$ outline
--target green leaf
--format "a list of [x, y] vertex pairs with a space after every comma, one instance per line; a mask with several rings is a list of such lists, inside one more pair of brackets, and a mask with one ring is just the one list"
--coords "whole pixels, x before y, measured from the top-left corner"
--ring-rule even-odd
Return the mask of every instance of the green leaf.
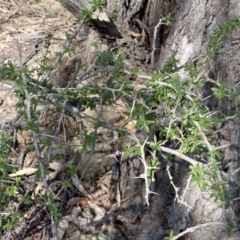
[[169, 236], [165, 237], [164, 236], [164, 240], [173, 240], [174, 238], [174, 234], [173, 230], [171, 230]]
[[67, 53], [69, 57], [72, 57], [72, 53], [73, 55], [76, 51], [76, 47], [72, 46], [71, 47], [69, 46], [63, 45], [63, 52], [64, 54]]
[[25, 129], [33, 131], [34, 132], [39, 133], [39, 129], [41, 125], [40, 123], [36, 122], [36, 119], [32, 118], [34, 119], [28, 119], [27, 122], [27, 128]]
[[65, 181], [62, 181], [62, 185], [65, 190], [68, 188], [69, 188], [73, 185], [67, 180], [63, 180]]

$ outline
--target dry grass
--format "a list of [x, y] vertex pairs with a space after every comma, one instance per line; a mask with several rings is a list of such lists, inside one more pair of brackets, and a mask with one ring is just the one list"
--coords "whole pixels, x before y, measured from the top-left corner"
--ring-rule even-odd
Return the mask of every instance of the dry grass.
[[[59, 52], [65, 40], [65, 32], [73, 32], [76, 24], [73, 16], [64, 9], [62, 7], [57, 1], [51, 0], [0, 0], [0, 64], [10, 61], [17, 66], [21, 66], [25, 61], [30, 68], [31, 69], [38, 67], [42, 58], [45, 53], [44, 44], [43, 40], [46, 35], [51, 34], [53, 35], [53, 39], [51, 42], [51, 51], [53, 56], [58, 52]], [[0, 85], [0, 99], [1, 103], [0, 114], [0, 124], [2, 120], [15, 114], [15, 110], [14, 105], [17, 100], [12, 91], [4, 91], [5, 88], [9, 88], [9, 85], [1, 82]], [[34, 50], [37, 45], [37, 51]]]
[[[52, 34], [55, 39], [61, 39], [52, 43], [52, 50], [56, 51], [62, 43], [58, 42], [65, 39], [65, 32], [72, 30], [74, 21], [73, 17], [61, 7], [59, 3], [53, 0], [31, 1], [23, 1], [11, 0], [9, 1], [0, 1], [0, 50], [1, 54], [0, 59], [0, 63], [9, 60], [18, 65], [27, 58], [30, 53], [32, 52], [34, 44], [48, 34]], [[37, 54], [40, 55], [41, 51]]]

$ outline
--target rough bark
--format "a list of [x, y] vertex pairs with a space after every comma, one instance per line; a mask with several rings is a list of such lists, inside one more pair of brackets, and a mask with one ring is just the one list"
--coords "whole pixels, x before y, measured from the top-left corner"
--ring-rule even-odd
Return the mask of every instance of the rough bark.
[[[131, 0], [107, 0], [107, 7], [110, 11], [119, 10], [119, 18], [116, 24], [121, 34], [129, 43], [125, 44], [131, 56], [140, 51], [140, 55], [149, 54], [153, 40], [154, 30], [161, 16], [170, 13], [174, 20], [170, 26], [160, 25], [157, 36], [154, 69], [159, 70], [163, 68], [169, 58], [175, 54], [180, 66], [194, 58], [199, 62], [205, 57], [209, 36], [225, 22], [230, 20], [234, 16], [238, 15], [240, 11], [240, 5], [239, 1], [221, 0], [204, 0], [198, 1], [176, 0]], [[214, 222], [225, 221], [225, 214], [218, 204], [209, 198], [209, 193], [202, 194], [197, 187], [190, 184], [185, 196], [188, 206], [178, 204], [175, 200], [176, 195], [166, 171], [167, 165], [160, 155], [161, 167], [155, 175], [155, 183], [151, 185], [151, 189], [159, 195], [152, 195], [149, 208], [145, 204], [145, 187], [142, 180], [133, 178], [141, 173], [141, 164], [137, 158], [121, 159], [116, 180], [120, 181], [119, 187], [122, 199], [132, 196], [135, 192], [140, 191], [122, 205], [122, 210], [127, 219], [121, 218], [128, 226], [128, 233], [129, 239], [162, 239], [173, 229], [175, 235], [197, 224], [202, 220], [206, 220]], [[240, 31], [237, 31], [228, 39], [211, 62], [206, 70], [211, 78], [215, 80], [220, 77], [227, 86], [231, 87], [238, 83], [238, 78], [240, 66], [239, 39]], [[222, 167], [227, 172], [231, 172], [239, 167], [240, 121], [235, 119], [230, 119], [216, 129], [221, 130], [216, 137], [215, 141], [218, 146], [231, 143], [231, 147], [224, 150], [222, 156]], [[189, 165], [181, 159], [175, 159], [170, 165], [170, 171], [173, 177], [173, 181], [179, 189], [179, 195], [183, 193], [189, 177]], [[232, 239], [224, 235], [224, 226], [214, 225], [209, 232], [205, 228], [186, 235], [183, 239], [197, 240], [202, 239]], [[220, 102], [211, 97], [205, 103], [211, 111], [220, 111], [229, 115], [234, 114], [235, 107], [227, 98]], [[137, 55], [126, 57], [133, 63], [139, 63], [139, 67], [145, 64], [146, 70], [150, 70], [150, 58], [141, 58]], [[137, 45], [133, 40], [129, 31], [138, 32], [142, 34], [146, 34], [146, 38]], [[238, 173], [231, 178], [230, 185], [234, 191], [235, 196], [238, 196]], [[205, 96], [211, 95], [211, 84], [206, 84], [203, 89]], [[239, 217], [239, 204], [236, 200], [234, 205], [235, 215]]]
[[[206, 54], [206, 47], [208, 42], [209, 36], [225, 22], [231, 20], [231, 18], [239, 14], [240, 8], [240, 3], [236, 1], [202, 0], [204, 1], [160, 1], [149, 1], [145, 0], [141, 1], [112, 1], [108, 0], [108, 8], [111, 10], [116, 9], [120, 10], [120, 24], [129, 30], [138, 28], [140, 32], [147, 27], [148, 40], [151, 45], [154, 29], [159, 20], [159, 16], [169, 13], [173, 16], [174, 20], [170, 27], [161, 26], [158, 32], [157, 45], [159, 50], [156, 54], [156, 62], [154, 68], [158, 70], [163, 68], [170, 57], [174, 54], [179, 61], [179, 66], [197, 57], [199, 62]], [[187, 203], [191, 208], [184, 206], [180, 206], [174, 199], [175, 195], [166, 172], [166, 167], [163, 163], [161, 168], [156, 174], [156, 179], [155, 186], [151, 186], [153, 191], [160, 195], [152, 195], [150, 207], [145, 207], [144, 192], [145, 194], [143, 183], [139, 180], [134, 179], [131, 177], [139, 175], [136, 159], [121, 163], [121, 173], [125, 174], [122, 179], [126, 185], [122, 186], [123, 198], [129, 196], [137, 190], [141, 189], [140, 194], [135, 197], [131, 202], [123, 204], [123, 209], [132, 216], [139, 218], [137, 224], [134, 222], [129, 224], [130, 234], [136, 239], [161, 239], [168, 234], [170, 229], [174, 229], [175, 235], [189, 227], [197, 225], [203, 219], [215, 222], [224, 220], [226, 216], [218, 204], [209, 198], [209, 194], [202, 194], [198, 188], [191, 185], [186, 194]], [[240, 62], [239, 49], [239, 35], [240, 31], [236, 31], [225, 43], [211, 62], [215, 66], [209, 65], [207, 71], [210, 70], [211, 77], [215, 80], [220, 76], [228, 87], [232, 87], [238, 83], [239, 66]], [[239, 138], [240, 121], [232, 118], [218, 128], [222, 130], [216, 137], [218, 145], [232, 144], [230, 148], [226, 148], [223, 152], [222, 159], [222, 164], [227, 172], [233, 171], [239, 167]], [[174, 178], [173, 181], [180, 189], [180, 193], [184, 191], [188, 177], [188, 165], [181, 160], [176, 159], [171, 165], [171, 172]], [[185, 239], [220, 239], [231, 239], [229, 236], [223, 237], [224, 226], [218, 225], [214, 225], [210, 231], [202, 229], [193, 233], [189, 233]], [[225, 98], [221, 103], [212, 98], [205, 103], [211, 111], [221, 111], [229, 115], [234, 114], [235, 106]], [[238, 188], [237, 181], [239, 178], [236, 173], [230, 184], [234, 192], [235, 196], [238, 196]], [[211, 84], [206, 84], [203, 89], [206, 96], [210, 94]], [[235, 214], [239, 218], [239, 204], [235, 203]], [[131, 170], [126, 174], [127, 163]], [[140, 20], [144, 25], [140, 26], [136, 19]]]

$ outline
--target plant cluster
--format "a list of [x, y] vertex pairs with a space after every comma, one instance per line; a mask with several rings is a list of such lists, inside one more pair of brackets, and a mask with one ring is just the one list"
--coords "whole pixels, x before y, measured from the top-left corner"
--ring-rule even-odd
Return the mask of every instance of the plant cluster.
[[[90, 73], [86, 72], [77, 79], [75, 83], [99, 74], [104, 78], [101, 84], [88, 83], [81, 88], [54, 89], [52, 84], [48, 82], [48, 77], [52, 69], [50, 62], [50, 54], [51, 36], [47, 36], [45, 40], [46, 53], [38, 69], [31, 70], [26, 66], [17, 67], [10, 62], [3, 65], [0, 70], [0, 76], [2, 80], [10, 80], [14, 83], [15, 93], [19, 100], [16, 106], [18, 118], [27, 123], [27, 129], [33, 132], [33, 143], [39, 162], [39, 176], [47, 190], [46, 174], [47, 165], [52, 161], [51, 154], [42, 157], [41, 152], [44, 147], [51, 149], [53, 139], [58, 136], [62, 117], [67, 114], [73, 117], [88, 120], [94, 125], [95, 131], [89, 133], [83, 131], [84, 146], [79, 150], [83, 152], [93, 148], [96, 138], [95, 132], [100, 127], [108, 128], [118, 133], [119, 139], [123, 137], [129, 137], [131, 141], [125, 150], [125, 154], [138, 154], [144, 167], [144, 171], [140, 177], [144, 179], [146, 188], [146, 201], [149, 205], [150, 184], [154, 179], [154, 174], [159, 166], [157, 152], [162, 152], [168, 162], [174, 157], [178, 157], [190, 163], [190, 172], [193, 176], [193, 180], [203, 190], [211, 191], [211, 196], [216, 200], [225, 201], [227, 192], [227, 180], [219, 170], [220, 149], [211, 145], [210, 141], [215, 120], [212, 115], [202, 102], [201, 89], [205, 81], [200, 70], [191, 63], [186, 64], [183, 68], [185, 72], [184, 78], [176, 68], [177, 59], [171, 58], [163, 71], [152, 71], [149, 75], [138, 74], [141, 70], [133, 69], [129, 72], [124, 70], [123, 66], [124, 54], [120, 52], [95, 51], [96, 64]], [[7, 173], [16, 171], [16, 166], [11, 166], [7, 157], [11, 142], [11, 136], [1, 132], [0, 137], [0, 200], [1, 204], [0, 223], [1, 230], [10, 228], [13, 220], [18, 218], [18, 214], [10, 214], [11, 218], [5, 216], [3, 212], [8, 202], [17, 195], [22, 180], [18, 177], [9, 181]], [[97, 119], [92, 119], [83, 112], [88, 108], [95, 109], [97, 104], [106, 105], [114, 104], [119, 98], [128, 105], [128, 118], [125, 123], [120, 126], [115, 126]], [[47, 133], [49, 139], [40, 139], [41, 117], [35, 113], [39, 104], [46, 104], [50, 102], [54, 104], [58, 113], [58, 119], [54, 119], [55, 131]], [[235, 18], [230, 22], [226, 24], [212, 35], [209, 42], [208, 52], [209, 58], [214, 55], [223, 42], [223, 39], [239, 26], [239, 18]], [[47, 191], [43, 199], [53, 219], [59, 218], [58, 201]], [[220, 100], [227, 95], [231, 95], [234, 99], [238, 99], [235, 89], [228, 89], [222, 85], [212, 89], [214, 95]], [[136, 134], [126, 130], [123, 126], [130, 121], [135, 121], [137, 129], [153, 136], [145, 139], [139, 138]], [[89, 10], [83, 10], [83, 16], [88, 20], [94, 11], [103, 7], [102, 1], [93, 1], [93, 7]], [[73, 55], [74, 49], [70, 43], [75, 36], [67, 35], [68, 43], [63, 48], [63, 54]], [[208, 158], [200, 162], [191, 157], [203, 151], [207, 152]], [[72, 166], [68, 168], [70, 176], [76, 174], [77, 170]], [[146, 160], [146, 148], [151, 156], [150, 160]], [[174, 143], [174, 148], [166, 147], [169, 142]], [[133, 81], [134, 78], [141, 79], [141, 84]], [[64, 182], [65, 187], [69, 187], [69, 182]], [[173, 232], [168, 239], [174, 239]], [[151, 134], [151, 126], [156, 130]], [[94, 101], [92, 96], [97, 96]], [[25, 196], [22, 201], [26, 200]]]

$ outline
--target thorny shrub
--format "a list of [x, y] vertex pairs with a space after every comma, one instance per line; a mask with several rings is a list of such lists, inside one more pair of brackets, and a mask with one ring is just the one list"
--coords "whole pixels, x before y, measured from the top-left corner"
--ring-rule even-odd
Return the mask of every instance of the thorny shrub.
[[[53, 219], [60, 217], [58, 209], [59, 205], [48, 190], [48, 185], [46, 181], [46, 169], [51, 160], [51, 154], [42, 158], [40, 153], [44, 147], [50, 147], [53, 141], [58, 135], [59, 119], [53, 119], [56, 128], [55, 132], [44, 133], [50, 138], [41, 142], [40, 133], [41, 119], [35, 112], [39, 104], [46, 105], [51, 101], [56, 107], [55, 111], [64, 114], [68, 114], [76, 118], [84, 118], [91, 121], [96, 129], [103, 126], [110, 129], [120, 137], [127, 136], [132, 140], [124, 150], [126, 155], [134, 153], [139, 155], [145, 169], [141, 176], [145, 180], [146, 190], [146, 203], [149, 204], [148, 198], [151, 193], [148, 186], [154, 179], [154, 173], [158, 170], [159, 164], [157, 153], [162, 152], [166, 159], [170, 161], [174, 156], [189, 162], [193, 180], [202, 190], [212, 192], [211, 196], [216, 200], [226, 201], [229, 195], [227, 184], [228, 179], [222, 175], [219, 167], [220, 163], [220, 149], [210, 145], [213, 126], [219, 119], [214, 118], [211, 112], [203, 104], [201, 90], [206, 80], [202, 74], [203, 65], [195, 66], [191, 61], [182, 67], [181, 71], [185, 72], [184, 77], [179, 73], [178, 62], [173, 55], [162, 71], [153, 71], [149, 74], [140, 74], [141, 70], [135, 68], [130, 71], [125, 71], [123, 62], [125, 55], [121, 52], [98, 51], [98, 44], [95, 42], [96, 50], [94, 54], [97, 64], [88, 74], [87, 70], [82, 76], [78, 76], [73, 85], [65, 89], [54, 88], [48, 77], [53, 69], [50, 63], [51, 53], [49, 49], [51, 42], [51, 35], [45, 37], [46, 54], [37, 69], [31, 71], [26, 65], [21, 67], [15, 66], [10, 62], [3, 64], [0, 69], [0, 76], [2, 81], [9, 80], [13, 83], [15, 93], [20, 102], [16, 104], [17, 118], [27, 123], [27, 129], [33, 132], [32, 148], [34, 146], [39, 162], [39, 169], [37, 177], [42, 180], [46, 189], [46, 194], [43, 199]], [[0, 236], [6, 230], [11, 228], [14, 223], [20, 216], [16, 213], [5, 214], [4, 210], [11, 199], [15, 198], [20, 190], [21, 178], [19, 177], [9, 179], [8, 174], [17, 171], [19, 167], [11, 165], [11, 161], [7, 157], [11, 147], [11, 136], [1, 129], [0, 138], [0, 227]], [[92, 119], [82, 113], [88, 108], [95, 109], [96, 104], [111, 105], [120, 99], [125, 102], [128, 107], [128, 118], [126, 122], [135, 121], [137, 129], [149, 134], [153, 125], [155, 130], [151, 138], [141, 139], [134, 133], [127, 131], [123, 126], [114, 126], [97, 119]], [[208, 60], [215, 54], [226, 36], [230, 35], [239, 25], [239, 18], [235, 18], [210, 36], [207, 55]], [[212, 88], [212, 92], [219, 100], [232, 93], [233, 100], [238, 101], [234, 94], [236, 88], [228, 89], [220, 82], [216, 87]], [[76, 82], [80, 82], [100, 73], [104, 78], [101, 84], [88, 83], [81, 88], [76, 88]], [[85, 143], [81, 151], [86, 151], [94, 145], [95, 135], [84, 132], [82, 137]], [[70, 43], [75, 36], [67, 34], [68, 43], [63, 46], [63, 54], [74, 55], [74, 50]], [[191, 157], [203, 151], [207, 152], [208, 158], [200, 162]], [[175, 149], [166, 147], [166, 141], [175, 142]], [[25, 196], [20, 200], [24, 203], [30, 203], [30, 196]], [[146, 146], [152, 157], [147, 163], [146, 158]], [[84, 10], [82, 14], [89, 18], [91, 12]], [[72, 165], [70, 174], [74, 174], [78, 171]], [[140, 84], [132, 81], [133, 78], [141, 79]], [[69, 187], [69, 182], [64, 182], [64, 187]], [[172, 233], [167, 239], [175, 239]], [[98, 96], [94, 102], [91, 96]], [[225, 207], [231, 207], [228, 203]]]

